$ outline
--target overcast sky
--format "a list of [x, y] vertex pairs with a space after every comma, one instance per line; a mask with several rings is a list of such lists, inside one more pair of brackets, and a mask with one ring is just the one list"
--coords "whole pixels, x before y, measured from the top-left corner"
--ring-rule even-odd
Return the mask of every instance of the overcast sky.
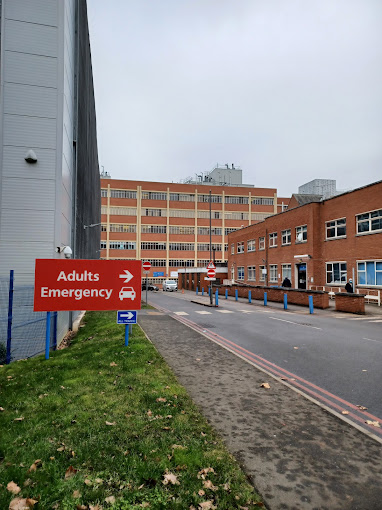
[[289, 196], [302, 184], [316, 178], [336, 179], [338, 189], [349, 189], [382, 179], [382, 1], [377, 0], [87, 0], [96, 101], [99, 160], [113, 178], [175, 182], [213, 169], [216, 164], [234, 163], [243, 169], [243, 182], [263, 187], [277, 187], [279, 196]]

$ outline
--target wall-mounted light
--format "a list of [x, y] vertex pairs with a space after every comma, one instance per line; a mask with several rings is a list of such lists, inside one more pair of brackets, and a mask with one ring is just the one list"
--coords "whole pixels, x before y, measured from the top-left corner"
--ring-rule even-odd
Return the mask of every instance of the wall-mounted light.
[[93, 227], [101, 225], [101, 223], [95, 223], [97, 224], [84, 225], [83, 229], [84, 227], [84, 229]]
[[26, 162], [32, 164], [37, 163], [38, 160], [36, 154], [32, 149], [28, 150], [24, 158]]

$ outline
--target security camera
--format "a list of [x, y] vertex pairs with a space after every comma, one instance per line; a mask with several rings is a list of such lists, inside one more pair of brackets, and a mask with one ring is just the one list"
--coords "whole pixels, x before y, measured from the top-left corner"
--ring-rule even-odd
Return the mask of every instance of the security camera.
[[37, 162], [38, 161], [37, 158], [36, 153], [32, 150], [28, 150], [25, 156], [25, 161], [32, 164]]
[[65, 258], [70, 259], [72, 255], [72, 250], [69, 246], [65, 246], [63, 250], [63, 251]]

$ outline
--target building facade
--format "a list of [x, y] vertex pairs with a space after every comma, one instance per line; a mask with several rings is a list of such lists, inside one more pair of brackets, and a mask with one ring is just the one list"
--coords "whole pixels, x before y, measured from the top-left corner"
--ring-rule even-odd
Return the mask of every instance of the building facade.
[[276, 189], [239, 186], [218, 186], [201, 183], [190, 184], [118, 180], [108, 178], [101, 180], [102, 218], [101, 247], [101, 257], [105, 259], [140, 259], [150, 261], [152, 266], [149, 277], [153, 283], [161, 284], [166, 277], [177, 277], [177, 269], [191, 267], [205, 267], [210, 260], [210, 212], [209, 193], [211, 189], [211, 235], [213, 258], [218, 266], [226, 265], [228, 252], [227, 238], [230, 232], [256, 222], [277, 213], [278, 202]]
[[[70, 245], [74, 258], [99, 258], [100, 229], [85, 229], [85, 225], [100, 223], [99, 176], [94, 96], [86, 0], [1, 0], [0, 5], [1, 19], [0, 68], [1, 91], [0, 96], [0, 237], [0, 276], [6, 277], [12, 268], [15, 272], [15, 284], [33, 285], [35, 258], [63, 258], [62, 248]], [[58, 336], [62, 337], [70, 326], [71, 318], [70, 313], [59, 313]]]
[[382, 181], [318, 202], [313, 202], [291, 208], [277, 215], [270, 217], [259, 223], [229, 234], [228, 274], [231, 279], [243, 283], [257, 285], [281, 285], [285, 277], [290, 278], [293, 288], [335, 291], [343, 289], [348, 279], [352, 278], [355, 291], [382, 291]]

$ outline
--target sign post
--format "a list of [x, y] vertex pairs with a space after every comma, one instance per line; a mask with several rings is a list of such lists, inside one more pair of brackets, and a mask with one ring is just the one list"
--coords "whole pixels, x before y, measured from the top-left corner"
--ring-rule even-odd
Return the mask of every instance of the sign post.
[[146, 274], [146, 304], [147, 306], [147, 302], [148, 280], [148, 275], [150, 268], [151, 270], [151, 266], [150, 262], [146, 261], [142, 264], [143, 269]]

